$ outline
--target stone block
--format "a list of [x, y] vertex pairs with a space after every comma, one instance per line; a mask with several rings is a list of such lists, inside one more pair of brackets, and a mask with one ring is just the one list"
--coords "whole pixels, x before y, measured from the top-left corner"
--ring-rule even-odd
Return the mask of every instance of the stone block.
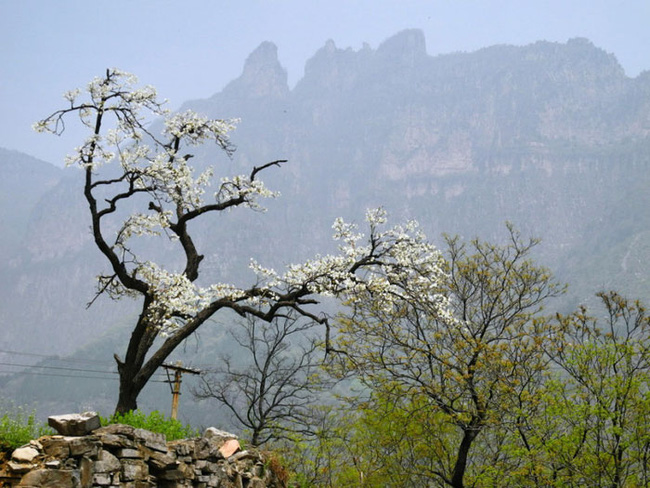
[[172, 450], [179, 456], [190, 456], [194, 452], [195, 440], [180, 440], [172, 441], [168, 443], [168, 448]]
[[244, 450], [236, 453], [228, 458], [228, 462], [232, 463], [243, 460], [250, 459], [258, 459], [259, 455], [254, 452], [248, 451], [249, 450]]
[[121, 465], [122, 463], [122, 474], [121, 479], [124, 481], [140, 481], [148, 479], [149, 473], [147, 464], [140, 460], [127, 459], [123, 459]]
[[79, 414], [71, 414], [54, 416], [48, 417], [48, 425], [64, 436], [83, 436], [88, 434], [94, 430], [101, 427], [100, 419], [96, 412], [86, 412]]
[[213, 452], [214, 450], [210, 443], [207, 439], [203, 438], [195, 439], [194, 445], [193, 458], [197, 460], [205, 460], [209, 458], [211, 453], [211, 449]]
[[29, 446], [25, 447], [19, 448], [13, 451], [12, 456], [12, 460], [21, 463], [30, 463], [40, 454], [38, 450], [32, 447]]
[[140, 459], [144, 458], [143, 452], [138, 449], [132, 448], [120, 448], [115, 453], [118, 458], [125, 459]]
[[80, 485], [79, 473], [72, 470], [60, 470], [38, 469], [29, 472], [23, 476], [20, 482], [17, 486], [21, 487], [56, 488], [78, 488]]
[[8, 469], [15, 474], [20, 474], [25, 473], [29, 471], [35, 467], [35, 465], [28, 463], [21, 463], [13, 461], [9, 461], [7, 464]]
[[143, 429], [134, 429], [134, 440], [143, 444], [147, 447], [151, 449], [157, 450], [161, 452], [167, 452], [167, 446], [165, 434], [151, 432]]
[[97, 461], [95, 463], [94, 469], [96, 473], [110, 473], [118, 471], [121, 469], [121, 465], [119, 459], [108, 451], [103, 449], [99, 453]]
[[110, 486], [112, 483], [112, 477], [110, 474], [106, 473], [95, 473], [93, 476], [93, 483], [94, 485], [103, 486]]
[[131, 439], [125, 436], [117, 434], [105, 433], [101, 433], [97, 434], [98, 431], [95, 431], [95, 435], [99, 438], [102, 444], [106, 448], [133, 448], [136, 446], [135, 442]]
[[79, 463], [79, 470], [81, 487], [86, 488], [90, 488], [92, 484], [93, 480], [94, 468], [94, 462], [90, 458], [83, 456]]
[[63, 459], [67, 458], [70, 454], [69, 441], [65, 438], [61, 436], [54, 436], [50, 437], [45, 437], [41, 439], [41, 445], [42, 443], [44, 453], [49, 456], [59, 459]]
[[175, 457], [161, 452], [155, 451], [151, 451], [149, 457], [148, 461], [151, 466], [156, 469], [161, 470], [167, 469], [178, 466], [180, 464]]
[[94, 462], [94, 472], [99, 473], [111, 473], [119, 471], [121, 469], [121, 465], [119, 459], [110, 452], [101, 448], [96, 459]]
[[250, 479], [248, 483], [247, 488], [266, 488], [266, 484], [262, 479], [255, 477], [254, 477]]
[[219, 449], [219, 453], [220, 453], [222, 457], [226, 458], [230, 457], [240, 450], [240, 445], [238, 439], [227, 439]]
[[232, 439], [238, 439], [237, 435], [224, 431], [217, 429], [214, 427], [208, 427], [205, 431], [202, 437], [209, 440], [213, 438]]
[[131, 426], [123, 424], [112, 424], [100, 428], [95, 431], [94, 434], [99, 436], [107, 434], [114, 435], [123, 436], [130, 439], [134, 439], [134, 434], [135, 428]]
[[68, 440], [70, 451], [70, 455], [73, 457], [77, 457], [86, 456], [94, 459], [98, 456], [101, 445], [98, 438], [94, 436], [87, 436], [83, 437], [68, 437], [63, 439]]

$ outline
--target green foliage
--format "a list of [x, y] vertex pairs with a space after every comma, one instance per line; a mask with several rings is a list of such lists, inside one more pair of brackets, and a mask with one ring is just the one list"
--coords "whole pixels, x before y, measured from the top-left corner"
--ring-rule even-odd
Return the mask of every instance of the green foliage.
[[138, 410], [127, 412], [123, 414], [115, 414], [109, 418], [101, 417], [101, 421], [102, 425], [117, 424], [124, 424], [158, 433], [164, 434], [168, 441], [187, 438], [198, 437], [201, 433], [196, 429], [192, 428], [189, 424], [183, 425], [179, 420], [168, 418], [157, 410], [147, 414]]
[[15, 408], [10, 411], [5, 411], [0, 418], [0, 451], [10, 451], [28, 443], [31, 440], [45, 435], [55, 434], [47, 425], [37, 422], [34, 412], [26, 414], [21, 407]]
[[[545, 300], [563, 294], [564, 287], [555, 281], [549, 271], [530, 260], [538, 239], [522, 239], [519, 233], [509, 224], [510, 239], [504, 246], [476, 240], [464, 242], [454, 237], [447, 237], [447, 278], [442, 284], [431, 283], [431, 293], [402, 294], [392, 307], [387, 307], [370, 295], [360, 296], [350, 302], [346, 315], [340, 318], [336, 348], [347, 353], [332, 369], [335, 374], [346, 375], [352, 372], [371, 390], [373, 403], [362, 414], [363, 422], [371, 421], [374, 412], [385, 410], [387, 414], [373, 420], [373, 429], [393, 448], [398, 447], [400, 451], [389, 455], [404, 460], [398, 471], [403, 473], [415, 467], [414, 486], [435, 482], [459, 488], [470, 481], [478, 483], [484, 471], [472, 469], [476, 456], [493, 457], [500, 449], [505, 430], [518, 420], [511, 415], [519, 409], [526, 409], [549, 362], [544, 350], [552, 328], [552, 321], [542, 313]], [[391, 431], [380, 432], [386, 418], [394, 418], [407, 442], [391, 438]], [[437, 295], [434, 291], [444, 294], [449, 312], [440, 314]], [[413, 276], [404, 279], [422, 281], [427, 277]], [[379, 444], [376, 440], [366, 448], [375, 450]], [[412, 442], [430, 435], [426, 443]], [[426, 473], [424, 480], [417, 480], [418, 473]], [[367, 480], [369, 469], [360, 470]], [[420, 426], [410, 421], [418, 417]], [[424, 426], [431, 426], [428, 432], [421, 431]]]

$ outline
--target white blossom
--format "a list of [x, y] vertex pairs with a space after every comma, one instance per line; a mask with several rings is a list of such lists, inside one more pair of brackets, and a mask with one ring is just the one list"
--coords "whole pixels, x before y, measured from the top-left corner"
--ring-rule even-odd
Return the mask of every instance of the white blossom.
[[[387, 212], [381, 208], [368, 210], [366, 214], [367, 234], [360, 232], [357, 225], [337, 219], [332, 226], [334, 238], [338, 243], [338, 253], [319, 256], [300, 264], [289, 265], [281, 274], [252, 260], [250, 266], [258, 282], [248, 290], [221, 283], [199, 288], [182, 272], [171, 271], [137, 257], [127, 241], [140, 236], [177, 235], [180, 219], [193, 218], [209, 210], [223, 210], [238, 206], [261, 210], [260, 199], [277, 197], [278, 193], [270, 190], [256, 177], [259, 172], [222, 178], [211, 202], [205, 200], [206, 189], [211, 188], [214, 169], [209, 167], [197, 175], [189, 160], [188, 148], [209, 141], [215, 142], [230, 154], [229, 134], [235, 127], [237, 120], [214, 120], [190, 111], [170, 115], [151, 86], [138, 87], [136, 76], [114, 69], [88, 83], [85, 95], [76, 89], [63, 94], [72, 107], [56, 112], [33, 126], [36, 131], [59, 133], [63, 130], [63, 116], [75, 111], [82, 122], [91, 129], [92, 135], [66, 159], [66, 165], [75, 164], [91, 173], [101, 165], [113, 162], [121, 166], [123, 176], [93, 184], [90, 190], [108, 193], [115, 188], [114, 198], [94, 200], [106, 205], [106, 213], [112, 213], [126, 199], [137, 194], [147, 197], [149, 211], [136, 211], [124, 218], [111, 248], [123, 260], [122, 279], [128, 274], [145, 288], [152, 301], [148, 319], [166, 333], [190, 320], [215, 301], [224, 300], [261, 309], [270, 305], [278, 296], [298, 293], [331, 296], [347, 300], [370, 296], [381, 308], [390, 309], [398, 300], [425, 297], [436, 312], [444, 315], [447, 304], [439, 289], [445, 274], [442, 256], [428, 241], [415, 221], [399, 226], [387, 227]], [[137, 294], [116, 276], [99, 276], [99, 288], [116, 298]], [[164, 116], [163, 135], [149, 133], [148, 117]], [[110, 128], [96, 135], [95, 128], [101, 126]], [[110, 122], [96, 122], [111, 117]]]
[[265, 210], [257, 201], [258, 197], [267, 198], [275, 198], [279, 196], [279, 192], [274, 192], [270, 190], [259, 180], [251, 180], [248, 176], [242, 175], [231, 177], [223, 177], [219, 189], [215, 194], [216, 201], [222, 203], [241, 198], [243, 199], [243, 206], [257, 210]]
[[126, 241], [134, 235], [139, 236], [157, 236], [161, 234], [161, 230], [169, 227], [172, 215], [171, 211], [164, 211], [159, 213], [149, 214], [135, 213], [127, 217], [118, 233], [115, 245], [124, 249]]

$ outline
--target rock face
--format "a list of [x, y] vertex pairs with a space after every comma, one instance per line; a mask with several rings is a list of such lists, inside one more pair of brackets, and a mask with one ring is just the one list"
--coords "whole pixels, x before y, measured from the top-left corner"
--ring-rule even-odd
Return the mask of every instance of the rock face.
[[[196, 148], [195, 167], [202, 171], [202, 164], [215, 164], [215, 178], [250, 173], [252, 166], [282, 158], [290, 162], [263, 175], [265, 186], [282, 194], [282, 198], [264, 201], [268, 213], [238, 211], [208, 219], [197, 228], [196, 242], [205, 258], [201, 272], [203, 283], [250, 284], [250, 258], [281, 272], [287, 263], [298, 263], [320, 253], [337, 252], [331, 237], [331, 224], [337, 216], [361, 224], [366, 207], [385, 207], [393, 223], [415, 218], [435, 243], [443, 232], [498, 242], [504, 237], [505, 221], [512, 222], [526, 236], [542, 237], [539, 260], [571, 285], [564, 312], [586, 302], [598, 290], [615, 289], [631, 297], [650, 297], [650, 88], [650, 70], [629, 79], [613, 56], [582, 38], [562, 43], [540, 42], [524, 46], [492, 46], [473, 52], [429, 56], [422, 32], [411, 30], [401, 32], [374, 49], [367, 45], [357, 50], [327, 41], [306, 64], [304, 77], [290, 90], [274, 44], [264, 42], [248, 57], [241, 75], [215, 96], [183, 105], [211, 117], [242, 119], [231, 140], [238, 148], [232, 160], [207, 148]], [[0, 249], [6, 252], [0, 260], [0, 341], [5, 349], [66, 356], [85, 343], [91, 345], [77, 353], [80, 358], [95, 357], [109, 360], [115, 352], [122, 353], [129, 335], [102, 335], [118, 324], [130, 324], [138, 312], [136, 302], [97, 300], [89, 310], [85, 306], [94, 296], [97, 275], [108, 265], [92, 240], [80, 171], [65, 171], [0, 150]], [[26, 403], [58, 403], [55, 408], [68, 411], [82, 404], [105, 412], [112, 408], [114, 391], [108, 382], [29, 376], [7, 380], [1, 394]], [[177, 243], [159, 246], [152, 240], [145, 259], [178, 265]], [[219, 351], [199, 346], [200, 359], [178, 350], [175, 359], [210, 363]], [[213, 341], [228, 352], [219, 327], [204, 329], [205, 344]], [[206, 425], [220, 423], [209, 406], [192, 419]], [[152, 410], [167, 402], [165, 390], [156, 402], [141, 405]], [[0, 352], [0, 359], [10, 363], [16, 359]]]
[[[287, 485], [272, 470], [266, 469], [264, 456], [257, 450], [242, 450], [235, 435], [212, 428], [199, 438], [166, 442], [164, 435], [120, 424], [97, 428], [87, 435], [75, 436], [64, 435], [44, 436], [13, 452], [11, 459], [0, 466], [0, 486], [7, 487], [96, 488], [199, 487], [241, 488], [245, 487], [268, 488], [281, 488]], [[75, 414], [75, 420], [92, 417]]]
[[242, 75], [235, 81], [228, 85], [225, 90], [235, 96], [238, 94], [254, 99], [265, 98], [280, 98], [285, 96], [289, 93], [289, 88], [287, 82], [287, 72], [280, 64], [277, 57], [277, 47], [272, 42], [264, 42], [255, 50], [250, 54], [245, 63]]

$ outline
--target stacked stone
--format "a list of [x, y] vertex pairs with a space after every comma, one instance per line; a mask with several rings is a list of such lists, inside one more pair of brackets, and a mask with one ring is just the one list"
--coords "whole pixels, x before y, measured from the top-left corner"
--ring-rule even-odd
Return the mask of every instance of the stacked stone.
[[231, 488], [281, 488], [285, 485], [276, 479], [272, 471], [264, 469], [264, 459], [258, 450], [242, 450], [236, 436], [211, 427], [199, 438], [167, 442], [164, 435], [120, 424], [100, 427], [98, 417], [93, 412], [79, 415], [51, 417], [48, 422], [62, 435], [44, 436], [13, 452], [11, 459], [3, 465], [0, 471], [0, 486], [12, 487], [67, 488], [145, 488], [154, 487], [171, 488], [208, 487]]

